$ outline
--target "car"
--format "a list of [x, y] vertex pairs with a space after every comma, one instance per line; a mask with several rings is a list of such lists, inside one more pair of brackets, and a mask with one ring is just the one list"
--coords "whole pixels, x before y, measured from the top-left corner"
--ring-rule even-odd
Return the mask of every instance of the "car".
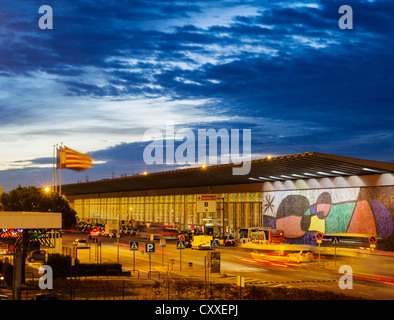
[[98, 236], [101, 235], [101, 230], [99, 228], [95, 228], [90, 231], [90, 235], [94, 236]]
[[30, 262], [35, 262], [37, 260], [45, 261], [46, 257], [46, 252], [43, 250], [35, 250], [31, 252], [30, 252], [27, 257], [26, 259]]
[[88, 248], [88, 244], [86, 240], [82, 239], [76, 239], [73, 243], [73, 245], [77, 247], [78, 248]]
[[0, 300], [9, 300], [9, 299], [7, 295], [0, 295]]
[[235, 246], [235, 241], [234, 237], [233, 237], [229, 235], [227, 236], [225, 236], [217, 238], [219, 241], [219, 245], [230, 246]]
[[299, 249], [291, 251], [287, 256], [289, 262], [294, 262], [298, 263], [305, 262], [309, 262], [313, 261], [313, 254], [311, 250], [309, 249]]

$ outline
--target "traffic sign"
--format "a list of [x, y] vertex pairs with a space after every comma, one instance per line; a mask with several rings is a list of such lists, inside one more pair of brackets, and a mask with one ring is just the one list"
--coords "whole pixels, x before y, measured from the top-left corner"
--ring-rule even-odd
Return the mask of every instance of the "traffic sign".
[[130, 250], [138, 250], [139, 248], [139, 242], [135, 241], [131, 241], [133, 242], [130, 242]]
[[332, 245], [335, 246], [339, 246], [340, 244], [340, 238], [338, 237], [333, 237], [332, 240]]
[[151, 242], [153, 243], [146, 243], [145, 246], [145, 251], [148, 253], [154, 253], [155, 251], [155, 243]]
[[179, 241], [185, 241], [185, 236], [183, 234], [179, 236]]
[[177, 241], [177, 249], [185, 249], [185, 241]]
[[316, 240], [322, 240], [324, 236], [322, 232], [317, 232], [315, 235]]
[[160, 246], [162, 247], [166, 247], [166, 239], [162, 238], [161, 240], [160, 238]]
[[210, 245], [212, 249], [215, 249], [219, 247], [219, 240], [215, 239], [210, 241]]
[[369, 239], [369, 243], [372, 244], [376, 244], [377, 243], [377, 239], [376, 236], [371, 236]]
[[220, 252], [213, 252], [210, 254], [211, 266], [211, 273], [220, 273], [220, 263], [221, 259], [220, 256]]

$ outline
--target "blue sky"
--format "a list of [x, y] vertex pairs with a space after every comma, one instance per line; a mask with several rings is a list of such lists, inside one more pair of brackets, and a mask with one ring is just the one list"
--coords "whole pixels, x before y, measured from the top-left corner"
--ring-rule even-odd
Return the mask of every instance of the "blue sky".
[[[393, 1], [246, 1], [130, 1], [70, 0], [32, 1], [2, 1], [0, 9], [0, 184], [7, 192], [18, 186], [50, 184], [52, 177], [52, 146], [61, 142], [74, 149], [95, 156], [95, 167], [82, 173], [66, 170], [63, 175], [64, 183], [129, 175], [144, 171], [167, 170], [177, 166], [146, 165], [142, 158], [144, 147], [150, 142], [143, 138], [147, 129], [157, 128], [164, 131], [166, 122], [174, 122], [177, 129], [252, 129], [252, 158], [312, 151], [383, 161], [394, 161], [393, 103], [394, 99], [393, 19], [394, 5]], [[338, 8], [345, 3], [353, 8], [353, 30], [340, 30]], [[53, 8], [53, 30], [41, 30], [37, 24], [41, 16], [37, 10], [45, 4]]]

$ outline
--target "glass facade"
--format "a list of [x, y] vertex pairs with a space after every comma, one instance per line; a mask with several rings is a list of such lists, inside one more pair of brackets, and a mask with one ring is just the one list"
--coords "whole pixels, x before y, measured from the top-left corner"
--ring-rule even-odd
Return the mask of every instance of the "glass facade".
[[197, 194], [149, 196], [119, 197], [80, 199], [73, 200], [73, 206], [77, 213], [79, 221], [101, 223], [116, 223], [119, 214], [119, 218], [123, 224], [131, 223], [135, 221], [144, 222], [179, 224], [180, 228], [184, 230], [189, 230], [192, 226], [196, 228], [216, 228], [215, 233], [222, 234], [222, 229], [226, 233], [235, 234], [239, 228], [246, 227], [263, 226], [262, 192], [248, 192], [244, 193], [224, 193], [216, 194], [217, 210], [213, 213], [209, 213], [197, 212]]

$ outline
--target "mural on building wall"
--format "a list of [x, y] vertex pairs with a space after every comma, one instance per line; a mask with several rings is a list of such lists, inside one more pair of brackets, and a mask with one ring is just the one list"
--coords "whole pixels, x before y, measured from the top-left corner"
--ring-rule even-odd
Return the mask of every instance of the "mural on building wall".
[[286, 242], [297, 243], [314, 243], [314, 233], [319, 231], [325, 234], [332, 234], [345, 233], [375, 235], [379, 238], [386, 239], [393, 238], [393, 216], [394, 210], [393, 187], [367, 187], [363, 188], [329, 189], [290, 191], [279, 191], [267, 192], [263, 193], [264, 226], [284, 230]]

